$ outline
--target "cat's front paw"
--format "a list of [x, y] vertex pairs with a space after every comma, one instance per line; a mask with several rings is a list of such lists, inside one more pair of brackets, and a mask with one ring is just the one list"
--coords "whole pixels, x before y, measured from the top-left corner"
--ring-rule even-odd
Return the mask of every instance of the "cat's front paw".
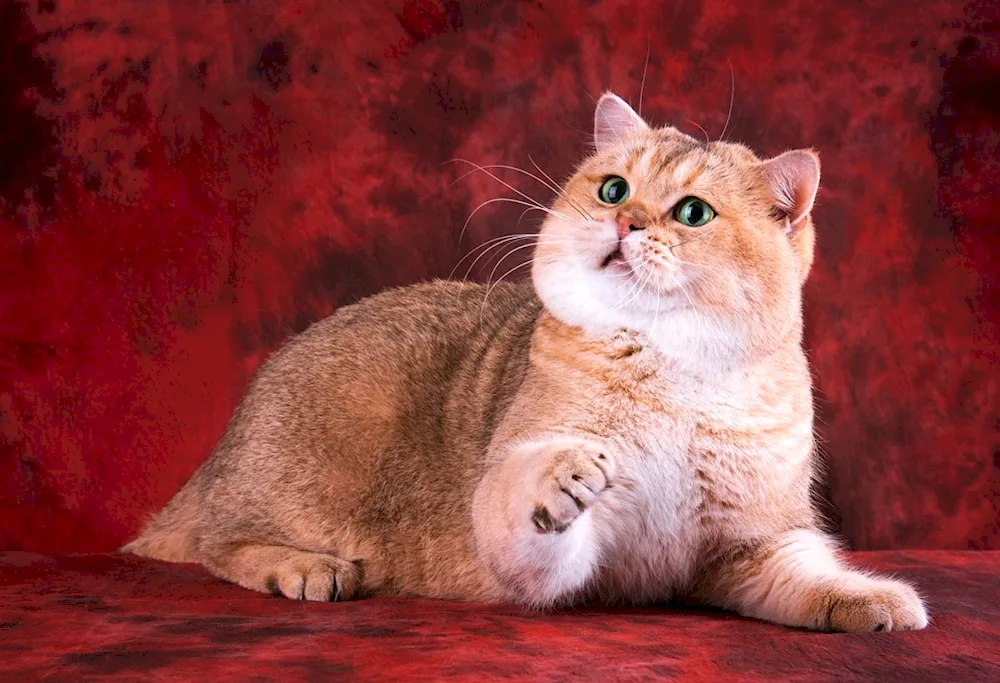
[[[360, 582], [360, 573], [356, 564], [332, 555], [294, 550], [289, 550], [286, 557], [268, 569], [263, 590], [277, 596], [283, 596], [291, 599], [315, 601], [340, 601], [352, 599]], [[246, 586], [260, 590], [259, 586]]]
[[835, 590], [829, 597], [828, 626], [830, 630], [854, 633], [877, 631], [908, 630], [920, 630], [928, 625], [928, 617], [922, 601], [913, 588], [902, 582], [891, 580], [876, 580], [864, 588]]
[[597, 445], [581, 442], [552, 444], [544, 453], [537, 456], [545, 459], [532, 501], [531, 520], [539, 533], [559, 533], [565, 531], [574, 520], [595, 503], [600, 495], [613, 482], [616, 466], [612, 455]]

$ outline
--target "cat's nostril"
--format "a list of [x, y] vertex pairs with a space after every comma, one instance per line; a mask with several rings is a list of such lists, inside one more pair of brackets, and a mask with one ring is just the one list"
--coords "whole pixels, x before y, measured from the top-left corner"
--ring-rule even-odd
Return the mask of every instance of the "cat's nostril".
[[618, 239], [622, 240], [630, 233], [643, 230], [645, 228], [642, 218], [625, 212], [617, 214], [615, 221]]

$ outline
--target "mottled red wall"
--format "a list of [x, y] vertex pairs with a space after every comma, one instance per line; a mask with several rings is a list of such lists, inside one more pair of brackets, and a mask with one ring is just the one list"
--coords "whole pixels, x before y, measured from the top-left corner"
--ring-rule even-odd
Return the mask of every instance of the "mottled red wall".
[[[208, 454], [256, 366], [286, 338], [341, 305], [382, 288], [448, 274], [474, 245], [515, 229], [521, 207], [493, 205], [478, 213], [460, 245], [458, 233], [473, 207], [503, 190], [483, 177], [457, 178], [451, 158], [529, 166], [529, 154], [551, 175], [564, 176], [585, 149], [594, 97], [608, 87], [636, 103], [649, 49], [642, 110], [651, 119], [719, 137], [734, 102], [726, 136], [770, 153], [811, 144], [823, 154], [824, 185], [816, 211], [820, 256], [808, 289], [808, 341], [815, 369], [832, 517], [857, 547], [999, 547], [1000, 456], [997, 217], [1000, 213], [1000, 28], [994, 3], [885, 1], [872, 3], [694, 0], [559, 2], [330, 1], [1, 1], [0, 9], [0, 547], [60, 551], [114, 548], [164, 502]], [[546, 190], [517, 182], [543, 200]]]

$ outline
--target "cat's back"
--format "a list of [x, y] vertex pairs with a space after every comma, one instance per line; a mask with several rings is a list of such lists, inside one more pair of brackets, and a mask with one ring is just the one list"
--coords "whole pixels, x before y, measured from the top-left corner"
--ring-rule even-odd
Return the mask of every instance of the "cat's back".
[[530, 284], [505, 284], [490, 287], [475, 283], [435, 281], [382, 292], [343, 308], [294, 337], [259, 370], [246, 397], [236, 422], [264, 435], [276, 432], [255, 429], [281, 422], [285, 437], [290, 432], [309, 440], [327, 440], [331, 433], [355, 435], [360, 428], [374, 434], [398, 433], [401, 418], [414, 415], [420, 423], [437, 421], [435, 414], [457, 395], [471, 396], [487, 384], [503, 383], [526, 362], [528, 342], [541, 306]]
[[387, 290], [340, 309], [327, 318], [316, 323], [287, 343], [268, 363], [284, 371], [292, 370], [305, 360], [321, 366], [336, 360], [340, 373], [353, 369], [379, 373], [394, 367], [413, 372], [428, 365], [441, 366], [456, 362], [469, 349], [506, 333], [516, 333], [533, 324], [541, 307], [532, 288], [524, 284], [502, 284], [492, 287], [483, 284], [438, 280]]

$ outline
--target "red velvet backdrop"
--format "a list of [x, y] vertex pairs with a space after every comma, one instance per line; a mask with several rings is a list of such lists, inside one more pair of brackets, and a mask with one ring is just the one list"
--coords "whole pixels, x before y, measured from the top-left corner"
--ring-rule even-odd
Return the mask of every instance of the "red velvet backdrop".
[[[609, 87], [641, 107], [652, 120], [749, 143], [768, 155], [796, 146], [816, 146], [824, 159], [824, 185], [816, 208], [820, 255], [807, 291], [808, 345], [814, 363], [832, 517], [855, 547], [999, 548], [1000, 431], [998, 358], [1000, 169], [1000, 29], [995, 3], [935, 0], [878, 2], [677, 0], [558, 2], [403, 0], [365, 3], [327, 0], [0, 2], [0, 548], [61, 551], [114, 549], [168, 498], [211, 450], [256, 366], [287, 337], [340, 306], [385, 287], [448, 275], [468, 250], [497, 234], [514, 232], [521, 207], [493, 204], [477, 214], [461, 244], [458, 231], [475, 206], [505, 190], [482, 176], [462, 179], [451, 158], [529, 166], [529, 155], [553, 176], [564, 176], [586, 148], [594, 97]], [[546, 190], [517, 181], [543, 201]], [[495, 273], [518, 263], [523, 249]]]

